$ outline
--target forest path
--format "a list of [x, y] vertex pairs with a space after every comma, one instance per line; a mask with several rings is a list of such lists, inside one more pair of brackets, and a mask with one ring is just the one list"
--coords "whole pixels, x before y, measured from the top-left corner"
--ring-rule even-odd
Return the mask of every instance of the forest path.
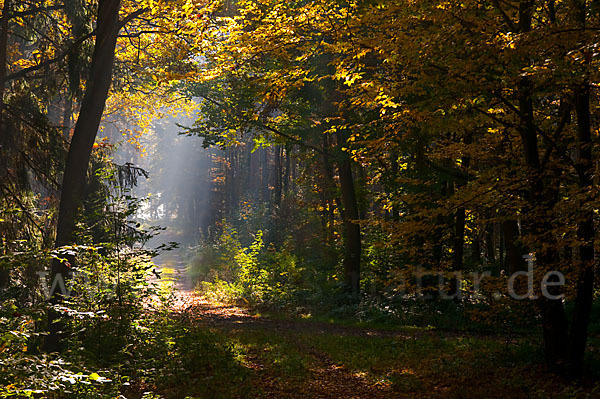
[[[153, 259], [154, 264], [157, 266], [155, 270], [160, 274], [160, 281], [165, 282], [172, 283], [176, 291], [178, 296], [190, 296], [193, 290], [193, 285], [187, 272], [188, 261], [184, 258], [183, 251], [166, 251]], [[153, 281], [158, 281], [158, 278], [153, 278]]]
[[[424, 398], [502, 398], [489, 390], [497, 390], [493, 379], [507, 372], [502, 367], [490, 369], [490, 364], [511, 351], [502, 337], [471, 336], [462, 332], [444, 332], [427, 329], [407, 328], [383, 330], [323, 321], [284, 318], [254, 314], [243, 307], [213, 302], [189, 292], [178, 292], [175, 311], [189, 323], [205, 326], [226, 341], [249, 373], [253, 392], [246, 397], [259, 398]], [[511, 390], [514, 398], [529, 397], [519, 388]]]
[[239, 398], [376, 399], [396, 398], [401, 399], [502, 399], [563, 398], [597, 397], [592, 385], [573, 396], [567, 382], [554, 376], [550, 379], [539, 350], [539, 337], [498, 332], [489, 335], [474, 331], [450, 331], [404, 326], [389, 326], [366, 327], [356, 323], [310, 318], [291, 318], [277, 314], [259, 315], [244, 307], [221, 303], [198, 296], [191, 291], [177, 291], [173, 311], [187, 325], [199, 326], [213, 333], [216, 340], [231, 350], [234, 361], [240, 365], [242, 380], [238, 385], [244, 393], [234, 397]]
[[194, 323], [205, 325], [212, 330], [224, 335], [243, 348], [243, 363], [250, 371], [253, 381], [253, 391], [251, 397], [270, 398], [389, 398], [409, 397], [392, 391], [389, 384], [383, 384], [367, 379], [364, 373], [353, 371], [341, 362], [333, 360], [330, 356], [306, 337], [321, 337], [327, 340], [345, 336], [366, 337], [388, 337], [395, 336], [404, 339], [416, 339], [409, 335], [328, 323], [263, 317], [252, 313], [243, 307], [213, 302], [200, 297], [188, 291], [179, 291], [177, 297], [175, 307], [179, 314]]

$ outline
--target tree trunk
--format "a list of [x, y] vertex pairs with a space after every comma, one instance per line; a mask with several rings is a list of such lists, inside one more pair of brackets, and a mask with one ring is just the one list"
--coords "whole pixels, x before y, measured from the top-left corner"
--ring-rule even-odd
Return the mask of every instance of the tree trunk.
[[273, 203], [278, 206], [279, 206], [281, 202], [282, 192], [282, 177], [283, 173], [282, 156], [282, 146], [275, 146], [275, 154], [274, 177], [274, 198]]
[[70, 137], [71, 122], [73, 114], [73, 95], [67, 90], [65, 94], [64, 104], [63, 104], [62, 127], [63, 136], [65, 139], [67, 143]]
[[515, 272], [524, 270], [525, 263], [522, 257], [523, 253], [516, 241], [519, 236], [518, 221], [510, 219], [512, 220], [506, 220], [502, 222], [502, 231], [506, 255], [505, 262], [507, 266], [508, 273], [512, 275]]
[[[456, 210], [455, 217], [455, 223], [453, 253], [453, 270], [458, 271], [463, 270], [464, 244], [466, 216], [466, 208], [460, 207]], [[470, 165], [470, 156], [466, 155], [462, 157], [462, 164], [465, 169], [468, 169]], [[464, 144], [468, 146], [472, 143], [472, 134], [469, 133], [464, 136]], [[454, 288], [453, 291], [454, 293], [458, 288], [459, 290], [458, 283], [454, 278], [453, 283]], [[467, 182], [458, 182], [457, 187], [463, 187]]]
[[343, 219], [345, 235], [345, 252], [343, 264], [344, 268], [344, 279], [347, 290], [356, 299], [360, 291], [360, 275], [361, 241], [360, 225], [357, 222], [359, 218], [359, 213], [350, 158], [344, 154], [342, 160], [339, 165], [339, 174], [342, 197], [342, 201], [344, 208], [344, 219]]
[[4, 135], [5, 131], [2, 127], [2, 116], [4, 109], [4, 93], [6, 85], [4, 81], [7, 71], [7, 51], [8, 29], [8, 24], [10, 17], [11, 0], [5, 0], [0, 21], [0, 130], [0, 135]]
[[288, 193], [289, 188], [291, 161], [291, 156], [290, 152], [291, 146], [286, 146], [285, 149], [285, 170], [283, 178], [283, 191], [284, 195]]
[[481, 247], [480, 236], [477, 232], [473, 238], [471, 248], [471, 260], [474, 265], [479, 265], [481, 262]]
[[[396, 152], [392, 150], [391, 157], [390, 167], [391, 171], [391, 176], [388, 188], [393, 199], [394, 193], [393, 191], [396, 187], [396, 181], [398, 177], [399, 173], [398, 156]], [[391, 209], [391, 217], [392, 221], [396, 222], [400, 222], [400, 212], [396, 203], [394, 202]]]
[[[594, 240], [595, 231], [593, 219], [594, 215], [593, 210], [582, 206], [582, 220], [578, 224], [577, 234], [581, 243], [579, 247], [580, 269], [577, 284], [577, 293], [570, 335], [569, 361], [570, 371], [573, 377], [580, 377], [583, 370], [584, 357], [587, 341], [587, 332], [593, 300], [594, 278], [595, 271]], [[582, 190], [593, 190], [593, 175], [594, 171], [592, 155], [592, 144], [590, 114], [590, 88], [588, 83], [575, 89], [575, 102], [577, 118], [577, 132], [578, 146], [576, 158], [576, 167], [579, 178], [579, 184]]]
[[455, 214], [455, 229], [454, 233], [453, 254], [453, 259], [452, 266], [453, 270], [458, 271], [463, 269], [464, 241], [465, 228], [466, 212], [464, 208], [458, 208]]
[[[4, 80], [6, 76], [7, 70], [6, 64], [7, 60], [7, 50], [8, 24], [10, 17], [10, 12], [11, 4], [10, 0], [5, 0], [0, 21], [0, 177], [4, 180], [8, 157], [4, 153], [4, 148], [8, 142], [7, 129], [4, 118], [4, 100], [5, 84]], [[9, 268], [0, 268], [0, 288], [4, 288], [8, 284], [10, 276]]]
[[[583, 373], [584, 358], [587, 341], [587, 333], [593, 300], [595, 266], [594, 239], [595, 234], [594, 221], [594, 211], [584, 205], [581, 210], [582, 218], [578, 224], [577, 235], [581, 243], [579, 247], [580, 268], [577, 284], [577, 290], [574, 313], [570, 332], [569, 353], [569, 371], [572, 377], [579, 378]], [[592, 148], [590, 101], [590, 85], [587, 80], [574, 88], [575, 100], [575, 110], [577, 118], [577, 147], [575, 165], [578, 174], [580, 187], [584, 192], [593, 190], [594, 180], [593, 182], [594, 166]], [[586, 1], [572, 0], [574, 26], [578, 28], [586, 29]]]
[[[55, 244], [56, 248], [73, 243], [75, 239], [74, 235], [76, 218], [79, 207], [83, 198], [87, 171], [93, 146], [104, 109], [111, 81], [117, 37], [120, 27], [118, 17], [120, 6], [120, 0], [100, 0], [98, 7], [97, 32], [89, 77], [86, 85], [86, 89], [69, 149], [67, 157], [63, 179]], [[58, 315], [55, 311], [49, 311], [49, 333], [46, 343], [46, 350], [51, 351], [62, 350], [59, 333], [63, 325], [57, 321]], [[70, 270], [70, 264], [54, 260], [52, 264], [51, 275], [51, 282], [63, 280], [67, 281]], [[63, 293], [56, 290], [51, 293], [51, 303], [56, 305], [61, 302]], [[69, 263], [73, 263], [74, 258], [70, 257]]]
[[[335, 239], [334, 235], [335, 223], [334, 204], [342, 202], [336, 197], [336, 184], [334, 181], [334, 169], [329, 155], [330, 147], [329, 134], [322, 134], [322, 143], [323, 153], [321, 158], [323, 171], [324, 183], [323, 191], [324, 195], [324, 210], [323, 217], [325, 218], [327, 226], [326, 231], [327, 236], [326, 241], [331, 249], [333, 248]], [[344, 220], [344, 211], [341, 207], [337, 207], [343, 220]]]
[[494, 262], [496, 259], [495, 253], [496, 253], [494, 229], [494, 225], [492, 222], [488, 221], [486, 225], [486, 253], [488, 262]]
[[263, 147], [265, 148], [261, 148], [261, 198], [263, 203], [268, 203], [270, 200], [270, 194], [269, 185], [270, 181], [269, 176], [269, 169], [268, 165], [269, 161], [268, 151], [268, 147]]
[[[522, 77], [517, 89], [519, 100], [520, 125], [519, 130], [529, 177], [530, 188], [528, 201], [532, 209], [541, 208], [549, 212], [553, 205], [552, 193], [544, 184], [543, 171], [540, 164], [537, 131], [535, 127], [532, 96], [532, 83], [528, 77]], [[541, 310], [544, 345], [546, 359], [550, 367], [558, 371], [564, 366], [566, 359], [566, 347], [568, 326], [563, 304], [561, 299], [550, 299], [542, 296], [539, 303]], [[535, 4], [533, 0], [522, 0], [519, 4], [519, 29], [521, 33], [530, 32], [532, 23], [532, 18]], [[537, 255], [538, 267], [547, 268], [556, 261], [557, 255], [552, 242], [546, 242], [548, 249], [542, 249]], [[551, 231], [551, 222], [547, 220], [533, 220], [529, 227], [534, 234], [543, 235]], [[548, 236], [546, 241], [552, 241], [552, 237]]]
[[[540, 166], [539, 153], [537, 141], [537, 133], [533, 123], [533, 108], [531, 99], [530, 82], [524, 77], [520, 89], [520, 110], [522, 118], [521, 133], [524, 155], [529, 172], [530, 183], [528, 200], [531, 208], [543, 214], [549, 214], [553, 206], [554, 201], [550, 198], [551, 194], [548, 188], [544, 185], [543, 172]], [[547, 362], [551, 369], [562, 373], [566, 360], [566, 348], [568, 325], [562, 299], [552, 299], [541, 296], [539, 303], [541, 311], [544, 346], [544, 350]], [[531, 220], [528, 227], [530, 232], [539, 236], [539, 240], [544, 240], [547, 247], [536, 253], [538, 267], [549, 269], [552, 264], [556, 262], [557, 256], [553, 239], [549, 234], [552, 229], [550, 220]], [[558, 295], [557, 290], [551, 295]], [[540, 208], [546, 211], [539, 211]]]

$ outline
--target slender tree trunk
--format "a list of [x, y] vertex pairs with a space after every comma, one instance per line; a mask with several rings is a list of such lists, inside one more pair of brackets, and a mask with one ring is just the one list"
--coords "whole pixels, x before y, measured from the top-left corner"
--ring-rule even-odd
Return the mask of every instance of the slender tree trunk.
[[364, 221], [367, 217], [368, 208], [368, 204], [365, 187], [367, 180], [367, 176], [365, 168], [360, 165], [356, 165], [355, 169], [358, 173], [359, 178], [355, 182], [355, 186], [357, 185], [359, 186], [354, 188], [357, 194], [357, 202], [359, 210], [359, 218]]
[[[98, 7], [97, 30], [95, 45], [90, 72], [80, 110], [67, 157], [63, 179], [55, 244], [56, 248], [73, 243], [75, 239], [74, 235], [76, 216], [84, 194], [85, 182], [93, 145], [100, 123], [111, 82], [117, 36], [120, 28], [118, 17], [120, 6], [120, 0], [100, 0]], [[57, 321], [58, 314], [50, 310], [49, 315], [49, 333], [46, 343], [47, 350], [53, 351], [62, 350], [59, 333], [63, 324]], [[52, 261], [51, 282], [63, 280], [67, 281], [73, 259], [71, 256], [68, 264], [56, 260]], [[61, 303], [63, 293], [56, 290], [51, 293], [51, 303], [55, 305]]]
[[275, 151], [275, 159], [274, 182], [274, 204], [279, 206], [281, 202], [282, 192], [282, 177], [283, 173], [282, 160], [282, 146], [276, 146]]
[[523, 253], [516, 241], [519, 237], [518, 221], [510, 219], [512, 220], [506, 220], [502, 222], [502, 231], [506, 255], [505, 262], [507, 266], [508, 273], [511, 274], [524, 269], [525, 262], [522, 257]]
[[296, 189], [297, 171], [300, 164], [299, 162], [291, 162], [290, 177], [290, 188], [293, 192]]
[[[4, 148], [9, 141], [6, 123], [4, 117], [4, 100], [5, 84], [4, 80], [7, 72], [7, 50], [8, 28], [8, 24], [10, 17], [10, 12], [11, 4], [10, 0], [5, 0], [0, 21], [0, 177], [4, 179], [8, 158], [4, 153]], [[4, 287], [8, 284], [10, 276], [10, 271], [6, 268], [0, 268], [0, 288]]]
[[[448, 229], [452, 229], [453, 222], [452, 220], [452, 216], [448, 215], [437, 215], [434, 220], [435, 227], [432, 232], [430, 232], [428, 239], [432, 244], [432, 255], [433, 267], [439, 269], [442, 263], [444, 251], [444, 242], [443, 238], [444, 230]], [[440, 183], [441, 187], [440, 194], [442, 198], [448, 198], [452, 195], [454, 190], [447, 180], [441, 180]]]
[[345, 154], [339, 165], [339, 174], [342, 197], [342, 202], [344, 207], [344, 211], [345, 250], [345, 254], [343, 263], [345, 276], [345, 285], [354, 298], [357, 298], [360, 291], [360, 275], [361, 241], [360, 225], [357, 222], [359, 218], [359, 214], [350, 158]]
[[285, 170], [283, 180], [283, 191], [284, 195], [288, 193], [289, 188], [290, 176], [291, 160], [291, 156], [290, 152], [291, 146], [286, 146], [285, 149]]
[[[499, 239], [499, 262], [500, 266], [504, 269], [506, 265], [505, 264], [505, 242], [503, 234], [502, 235], [500, 230]], [[501, 225], [498, 225], [500, 229], [501, 231]]]
[[[329, 152], [330, 148], [329, 137], [327, 134], [322, 134], [322, 145], [324, 152], [322, 155], [322, 160], [324, 180], [324, 208], [324, 215], [326, 218], [327, 224], [327, 228], [326, 232], [327, 236], [326, 240], [329, 246], [333, 248], [334, 242], [335, 217], [334, 214], [334, 203], [336, 203], [336, 185], [334, 181], [334, 170], [330, 159]], [[340, 215], [344, 215], [343, 210], [339, 206]]]
[[[456, 210], [455, 217], [454, 242], [453, 245], [453, 270], [458, 271], [463, 270], [464, 244], [466, 216], [466, 208], [460, 207]], [[465, 169], [469, 168], [471, 159], [469, 155], [462, 156], [462, 164]], [[472, 142], [472, 134], [469, 133], [464, 136], [464, 144], [469, 146]], [[460, 283], [453, 279], [454, 292], [459, 289], [458, 284]], [[459, 188], [465, 185], [467, 182], [460, 182], [456, 184]]]
[[481, 263], [481, 245], [480, 234], [476, 233], [474, 237], [473, 237], [471, 249], [471, 260], [473, 264], [478, 265]]
[[237, 147], [231, 147], [230, 170], [230, 179], [231, 179], [229, 187], [230, 197], [230, 202], [231, 216], [236, 215], [239, 209], [239, 200], [241, 180], [239, 178], [240, 169], [239, 166], [239, 151]]
[[264, 147], [266, 148], [261, 148], [261, 162], [262, 166], [261, 173], [261, 189], [262, 201], [267, 204], [270, 200], [270, 194], [269, 185], [270, 181], [269, 176], [269, 169], [268, 165], [269, 161], [268, 152], [268, 147]]
[[453, 255], [453, 259], [452, 266], [453, 270], [458, 271], [463, 269], [464, 243], [466, 212], [464, 208], [458, 208], [455, 214], [455, 228], [454, 232]]
[[5, 131], [2, 127], [3, 122], [4, 102], [4, 93], [6, 85], [4, 81], [7, 73], [7, 54], [8, 32], [8, 23], [10, 18], [11, 0], [4, 0], [4, 6], [2, 12], [2, 16], [0, 20], [0, 130], [0, 135], [4, 135]]
[[252, 148], [249, 148], [249, 177], [249, 188], [253, 198], [256, 199], [260, 198], [261, 183], [260, 162], [260, 155], [259, 151], [252, 151]]
[[[464, 244], [466, 214], [466, 210], [462, 207], [457, 209], [455, 216], [453, 251], [452, 268], [455, 271], [459, 271], [463, 270]], [[461, 298], [461, 282], [457, 277], [453, 277], [450, 282], [450, 293], [453, 297], [454, 301], [459, 302]]]
[[[391, 180], [388, 187], [390, 191], [394, 190], [397, 187], [396, 180], [398, 177], [399, 171], [398, 158], [398, 154], [394, 151], [392, 151], [391, 156], [390, 168], [391, 170]], [[400, 222], [400, 212], [396, 204], [394, 203], [391, 210], [391, 217], [392, 221], [396, 222]], [[389, 193], [393, 195], [393, 192]]]
[[488, 221], [486, 225], [486, 239], [485, 237], [486, 245], [486, 250], [487, 260], [490, 262], [495, 262], [496, 258], [495, 233], [494, 235], [494, 223]]
[[62, 129], [65, 140], [69, 140], [71, 125], [71, 121], [73, 113], [73, 101], [72, 94], [68, 90], [65, 94], [65, 98], [62, 119]]

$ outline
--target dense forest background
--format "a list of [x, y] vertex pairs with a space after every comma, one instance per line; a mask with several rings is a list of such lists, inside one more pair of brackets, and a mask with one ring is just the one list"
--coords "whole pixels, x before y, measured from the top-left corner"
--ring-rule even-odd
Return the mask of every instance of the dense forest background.
[[[357, 377], [365, 380], [358, 397], [483, 397], [476, 387], [464, 390], [465, 378], [482, 379], [502, 397], [595, 397], [600, 326], [597, 282], [599, 57], [600, 4], [595, 0], [441, 1], [117, 0], [0, 0], [0, 395], [23, 397], [243, 397], [261, 392], [267, 397], [300, 395], [281, 387], [314, 376], [322, 389], [352, 390]], [[236, 332], [229, 324], [205, 325], [217, 304], [265, 313], [275, 335]], [[320, 339], [313, 329], [297, 327], [307, 343], [290, 334], [296, 327], [290, 320], [334, 323], [324, 330], [333, 340]], [[313, 371], [329, 362], [353, 373], [354, 377], [328, 374]], [[318, 395], [311, 391], [303, 397], [344, 397], [338, 392]], [[347, 325], [365, 329], [363, 335], [348, 332]], [[414, 346], [399, 339], [410, 330]]]

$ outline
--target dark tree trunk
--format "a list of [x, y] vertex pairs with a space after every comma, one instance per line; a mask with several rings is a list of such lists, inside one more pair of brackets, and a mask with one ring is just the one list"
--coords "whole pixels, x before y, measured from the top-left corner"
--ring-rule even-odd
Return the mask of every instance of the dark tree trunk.
[[359, 210], [359, 217], [362, 221], [367, 218], [368, 204], [365, 187], [366, 186], [367, 176], [365, 168], [360, 165], [356, 165], [355, 171], [358, 170], [359, 179], [355, 181], [358, 186], [354, 188], [357, 193], [357, 202]]
[[270, 183], [269, 174], [269, 169], [268, 164], [269, 160], [268, 153], [268, 148], [264, 147], [266, 148], [261, 148], [261, 198], [264, 203], [268, 203], [270, 199], [269, 196], [269, 181]]
[[[396, 186], [396, 179], [398, 178], [399, 170], [398, 160], [398, 156], [396, 152], [392, 152], [391, 157], [390, 167], [391, 171], [391, 176], [390, 181], [388, 185], [390, 191], [394, 190]], [[391, 215], [392, 221], [396, 222], [400, 222], [400, 212], [396, 204], [394, 203], [391, 209]], [[394, 194], [391, 191], [390, 194]]]
[[241, 182], [239, 178], [239, 153], [237, 147], [232, 147], [230, 150], [230, 161], [229, 165], [230, 177], [230, 182], [226, 186], [230, 195], [229, 196], [229, 203], [230, 215], [232, 219], [239, 209], [239, 198], [240, 186]]
[[[5, 0], [0, 21], [0, 177], [4, 178], [8, 158], [4, 153], [4, 148], [9, 141], [7, 135], [7, 129], [4, 118], [4, 100], [5, 84], [4, 80], [6, 76], [7, 70], [6, 61], [7, 63], [7, 50], [8, 24], [10, 17], [10, 12], [11, 4], [10, 0]], [[10, 276], [9, 269], [2, 267], [0, 270], [0, 288], [4, 287], [8, 284]]]
[[[535, 126], [532, 96], [532, 83], [528, 77], [522, 77], [517, 89], [519, 100], [520, 124], [519, 128], [529, 179], [529, 203], [532, 209], [551, 210], [554, 202], [552, 192], [544, 184], [544, 174], [540, 164], [537, 131]], [[551, 368], [559, 371], [565, 365], [566, 357], [566, 347], [568, 326], [563, 304], [561, 299], [551, 299], [541, 296], [540, 301], [545, 354], [547, 362]], [[521, 33], [530, 32], [532, 24], [532, 18], [535, 4], [533, 0], [522, 0], [519, 4], [519, 29]], [[538, 267], [547, 268], [556, 262], [557, 256], [553, 242], [547, 242], [548, 248], [540, 251], [537, 255]], [[535, 234], [547, 237], [545, 241], [552, 241], [552, 237], [547, 233], [551, 231], [551, 222], [547, 220], [535, 220], [530, 222], [529, 229]], [[555, 296], [558, 292], [552, 292]]]
[[[71, 122], [73, 115], [73, 109], [74, 103], [81, 97], [81, 71], [80, 64], [84, 63], [81, 61], [82, 44], [78, 44], [71, 47], [67, 56], [68, 74], [68, 85], [65, 94], [63, 109], [62, 124], [63, 136], [68, 141], [70, 136]], [[85, 32], [85, 24], [82, 16], [75, 12], [67, 12], [68, 19], [72, 25], [72, 33], [74, 38], [82, 37]], [[74, 8], [79, 6], [70, 6]]]
[[286, 146], [285, 149], [285, 170], [283, 180], [283, 191], [284, 195], [288, 193], [289, 188], [291, 161], [291, 157], [290, 152], [291, 146]]
[[[67, 157], [63, 179], [55, 244], [56, 248], [73, 243], [75, 239], [74, 234], [77, 213], [83, 198], [86, 178], [93, 145], [100, 123], [111, 82], [117, 36], [120, 28], [118, 17], [120, 6], [120, 0], [100, 0], [98, 7], [97, 32], [91, 67], [85, 93], [69, 149]], [[59, 333], [63, 325], [57, 321], [58, 315], [53, 311], [49, 311], [49, 333], [46, 343], [47, 351], [56, 351], [62, 349]], [[51, 269], [51, 283], [61, 279], [66, 282], [70, 269], [69, 264], [54, 260]], [[57, 304], [61, 302], [63, 293], [57, 290], [51, 293], [51, 304]], [[68, 261], [73, 264], [73, 257]]]
[[282, 176], [283, 172], [282, 161], [282, 147], [278, 145], [275, 149], [275, 159], [274, 182], [274, 199], [273, 201], [275, 205], [280, 205], [281, 201], [282, 193]]
[[499, 263], [500, 265], [504, 270], [505, 266], [505, 253], [504, 236], [501, 234], [499, 234], [500, 238], [499, 247]]
[[547, 3], [548, 12], [548, 16], [550, 23], [555, 24], [556, 24], [556, 17], [555, 0], [548, 0]]
[[290, 188], [293, 192], [296, 188], [297, 172], [297, 168], [298, 166], [296, 162], [291, 162], [290, 175]]
[[[455, 217], [453, 250], [452, 269], [455, 271], [459, 271], [463, 270], [464, 242], [466, 212], [464, 208], [458, 208], [455, 214]], [[461, 300], [461, 284], [460, 280], [453, 276], [450, 282], [450, 294], [456, 302]]]
[[[593, 300], [595, 266], [594, 245], [594, 211], [584, 206], [581, 210], [582, 218], [578, 225], [577, 235], [581, 243], [579, 247], [580, 268], [577, 284], [577, 292], [573, 317], [570, 333], [569, 364], [572, 377], [580, 377], [583, 370], [584, 357], [587, 341], [587, 333]], [[576, 167], [579, 178], [579, 184], [582, 190], [591, 190], [593, 185], [593, 178], [594, 168], [592, 154], [592, 145], [590, 111], [590, 88], [588, 83], [575, 89], [575, 103], [577, 118], [577, 132], [578, 146], [576, 160]]]
[[453, 254], [453, 261], [452, 266], [453, 270], [458, 271], [463, 269], [464, 241], [465, 226], [466, 212], [464, 208], [458, 208], [455, 214], [455, 229], [454, 233]]
[[487, 258], [489, 262], [494, 262], [496, 259], [496, 248], [495, 244], [494, 225], [491, 221], [486, 224], [486, 252]]
[[519, 236], [518, 224], [516, 220], [506, 220], [502, 222], [502, 232], [504, 241], [504, 245], [506, 253], [505, 263], [509, 274], [511, 274], [524, 269], [525, 262], [522, 257], [524, 255], [522, 250], [517, 243]]
[[73, 98], [71, 94], [67, 91], [65, 94], [65, 98], [63, 108], [62, 123], [62, 127], [63, 135], [66, 141], [68, 141], [70, 135], [71, 121], [73, 113]]
[[344, 211], [345, 251], [343, 264], [345, 277], [344, 280], [348, 291], [356, 299], [360, 291], [360, 276], [361, 240], [360, 225], [358, 224], [359, 214], [351, 164], [351, 160], [345, 154], [339, 165], [339, 174], [342, 197], [342, 202], [344, 207]]
[[[454, 242], [453, 245], [453, 270], [458, 271], [463, 270], [464, 244], [466, 216], [466, 208], [460, 207], [456, 210], [455, 217]], [[462, 164], [465, 169], [469, 168], [471, 159], [469, 155], [462, 156]], [[472, 143], [472, 134], [465, 134], [464, 144], [468, 145]], [[455, 292], [458, 287], [458, 282], [453, 279], [453, 292]], [[460, 187], [464, 186], [467, 182], [458, 182], [456, 186]]]
[[478, 265], [480, 264], [481, 260], [481, 244], [480, 235], [476, 234], [472, 241], [471, 252], [471, 260], [473, 264]]
[[[434, 268], [440, 268], [443, 259], [444, 249], [444, 242], [443, 238], [444, 230], [448, 229], [452, 229], [453, 223], [451, 215], [440, 215], [435, 216], [434, 223], [435, 227], [427, 238], [432, 244], [432, 260]], [[447, 198], [451, 196], [454, 190], [453, 185], [451, 186], [447, 180], [442, 180], [440, 194], [442, 198]]]
[[[333, 247], [334, 243], [334, 232], [335, 226], [334, 203], [336, 203], [336, 185], [334, 181], [334, 170], [330, 159], [329, 152], [330, 148], [329, 137], [327, 134], [322, 134], [322, 143], [323, 149], [322, 160], [324, 180], [324, 207], [325, 207], [323, 215], [327, 225], [327, 236], [326, 240], [330, 247]], [[345, 215], [341, 206], [339, 209], [340, 215]]]
[[0, 21], [0, 130], [0, 135], [6, 134], [2, 128], [2, 116], [4, 109], [4, 101], [5, 81], [7, 70], [7, 51], [8, 29], [8, 23], [10, 18], [11, 0], [5, 0]]
[[249, 178], [249, 188], [252, 194], [253, 198], [257, 199], [260, 198], [261, 189], [260, 156], [260, 151], [252, 151], [252, 148], [249, 148]]
[[[582, 203], [581, 209], [582, 217], [577, 229], [577, 235], [580, 241], [579, 250], [580, 269], [578, 279], [574, 313], [570, 332], [569, 353], [569, 371], [572, 377], [579, 378], [583, 373], [584, 358], [587, 342], [587, 333], [593, 300], [595, 266], [594, 239], [595, 234], [594, 221], [594, 211]], [[590, 106], [590, 83], [587, 81], [574, 87], [575, 101], [575, 111], [577, 119], [577, 148], [575, 166], [579, 179], [579, 185], [582, 191], [591, 191], [593, 187], [594, 162], [592, 151], [591, 121]], [[573, 23], [577, 28], [586, 29], [586, 1], [574, 0], [572, 6], [573, 11], [572, 15]]]
[[[550, 197], [549, 189], [544, 185], [543, 172], [540, 167], [539, 154], [537, 140], [537, 133], [533, 124], [533, 110], [530, 92], [530, 82], [524, 80], [521, 86], [520, 110], [523, 118], [521, 129], [521, 133], [526, 164], [529, 170], [529, 193], [528, 198], [531, 209], [543, 209], [549, 212], [553, 206], [553, 201]], [[566, 347], [568, 326], [563, 304], [561, 299], [551, 299], [542, 296], [539, 301], [541, 312], [545, 356], [550, 368], [561, 373], [566, 362]], [[553, 239], [548, 233], [552, 230], [550, 220], [530, 220], [528, 227], [533, 234], [539, 235], [547, 244], [547, 248], [541, 250], [536, 256], [538, 267], [547, 269], [556, 262], [557, 256]], [[552, 295], [558, 295], [558, 292], [552, 292]]]

